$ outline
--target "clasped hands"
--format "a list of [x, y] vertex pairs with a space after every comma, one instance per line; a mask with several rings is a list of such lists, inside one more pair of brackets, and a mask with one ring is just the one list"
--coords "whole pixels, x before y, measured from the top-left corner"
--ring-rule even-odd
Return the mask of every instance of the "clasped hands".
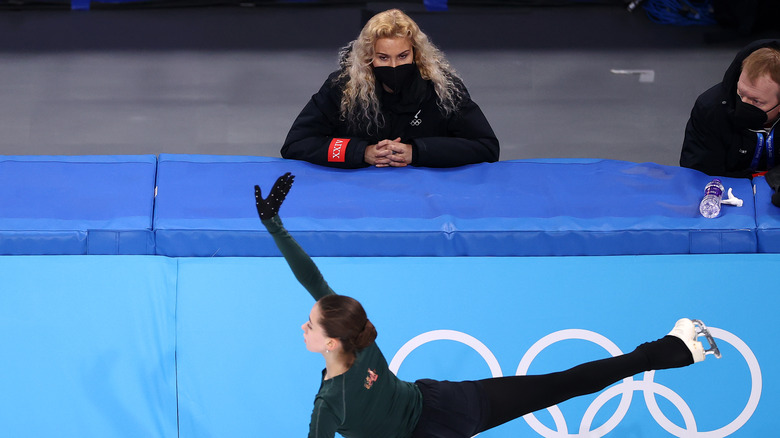
[[364, 155], [364, 161], [372, 166], [381, 167], [403, 167], [412, 163], [412, 144], [401, 143], [401, 138], [399, 137], [394, 140], [385, 139], [376, 144], [367, 146]]

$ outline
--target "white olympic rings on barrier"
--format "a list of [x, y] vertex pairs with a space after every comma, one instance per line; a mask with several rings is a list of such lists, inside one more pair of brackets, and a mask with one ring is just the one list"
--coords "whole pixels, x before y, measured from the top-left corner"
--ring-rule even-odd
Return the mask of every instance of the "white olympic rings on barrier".
[[[532, 360], [545, 348], [560, 340], [577, 339], [591, 341], [602, 347], [614, 357], [624, 353], [612, 342], [603, 336], [591, 331], [576, 329], [557, 331], [544, 337], [531, 346], [521, 360], [515, 375], [526, 375]], [[557, 405], [547, 408], [555, 423], [558, 433], [545, 427], [532, 413], [523, 416], [527, 423], [538, 433], [544, 436], [568, 436], [566, 421]], [[618, 424], [628, 411], [634, 392], [623, 393], [623, 395], [615, 413], [601, 428], [591, 432], [591, 436], [602, 436]], [[623, 382], [629, 382], [633, 379], [629, 377]]]
[[[629, 377], [601, 392], [590, 405], [583, 416], [578, 434], [569, 434], [564, 415], [557, 406], [548, 407], [557, 431], [548, 428], [536, 419], [533, 413], [528, 414], [523, 417], [532, 429], [541, 435], [548, 438], [579, 437], [602, 437], [614, 429], [626, 415], [630, 406], [634, 391], [643, 391], [644, 399], [653, 418], [662, 428], [674, 436], [697, 438], [720, 438], [730, 435], [742, 427], [754, 413], [758, 405], [762, 389], [762, 377], [760, 367], [754, 354], [744, 342], [730, 332], [718, 328], [708, 327], [712, 336], [733, 346], [745, 359], [749, 368], [751, 379], [751, 389], [747, 404], [740, 414], [731, 422], [725, 426], [711, 431], [698, 431], [694, 415], [685, 401], [672, 390], [654, 381], [655, 371], [645, 372], [643, 380], [635, 380]], [[418, 335], [403, 345], [394, 356], [389, 366], [390, 370], [397, 374], [401, 364], [412, 351], [426, 343], [438, 340], [451, 340], [465, 344], [479, 353], [489, 366], [493, 377], [503, 377], [501, 368], [492, 352], [480, 341], [466, 333], [450, 330], [435, 330]], [[542, 350], [559, 341], [574, 339], [590, 341], [602, 347], [613, 356], [623, 354], [621, 350], [607, 338], [595, 332], [577, 329], [569, 329], [551, 333], [533, 344], [523, 357], [517, 369], [516, 375], [526, 375], [532, 361]], [[602, 425], [594, 430], [590, 430], [595, 416], [606, 403], [617, 395], [621, 395], [621, 400], [614, 414]], [[680, 427], [669, 420], [662, 412], [655, 399], [656, 394], [663, 396], [680, 412], [686, 428]]]
[[422, 345], [429, 342], [439, 340], [450, 340], [462, 343], [477, 351], [487, 363], [490, 368], [492, 377], [499, 377], [503, 376], [499, 363], [493, 354], [485, 345], [475, 338], [465, 333], [451, 330], [434, 330], [417, 336], [409, 341], [400, 348], [390, 363], [389, 368], [396, 375], [402, 362], [413, 350]]

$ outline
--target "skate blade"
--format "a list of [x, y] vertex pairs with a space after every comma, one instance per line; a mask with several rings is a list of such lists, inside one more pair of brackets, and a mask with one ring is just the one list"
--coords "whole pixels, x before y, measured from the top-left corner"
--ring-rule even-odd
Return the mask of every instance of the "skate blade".
[[705, 324], [701, 320], [693, 319], [692, 321], [694, 324], [697, 333], [697, 337], [704, 336], [709, 344], [709, 348], [705, 350], [705, 355], [714, 355], [717, 359], [721, 358], [721, 354], [714, 339], [711, 335]]

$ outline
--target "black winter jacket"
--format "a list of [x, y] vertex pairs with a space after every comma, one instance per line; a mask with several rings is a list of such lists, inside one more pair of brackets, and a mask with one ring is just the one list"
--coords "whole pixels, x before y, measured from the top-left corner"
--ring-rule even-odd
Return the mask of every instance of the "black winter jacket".
[[381, 85], [377, 85], [381, 106], [381, 110], [385, 123], [377, 132], [370, 132], [364, 127], [352, 127], [340, 118], [340, 103], [343, 83], [338, 83], [338, 71], [331, 74], [317, 94], [312, 97], [294, 122], [281, 149], [282, 158], [303, 160], [320, 165], [342, 168], [354, 168], [367, 167], [364, 157], [366, 147], [385, 139], [401, 138], [401, 142], [413, 145], [413, 156], [411, 165], [429, 167], [452, 167], [481, 162], [496, 162], [499, 158], [499, 143], [490, 125], [479, 107], [470, 98], [464, 86], [459, 81], [463, 94], [457, 111], [446, 118], [438, 106], [433, 84], [417, 75], [409, 88], [398, 97], [383, 91]]
[[741, 71], [742, 61], [753, 52], [762, 47], [773, 47], [780, 50], [780, 39], [755, 41], [741, 50], [736, 56], [724, 76], [723, 81], [701, 94], [696, 101], [687, 124], [680, 159], [680, 166], [695, 169], [714, 176], [741, 177], [751, 177], [754, 172], [766, 170], [766, 153], [764, 153], [757, 169], [750, 169], [756, 149], [759, 136], [766, 137], [765, 133], [752, 131], [735, 125], [733, 118], [737, 96], [737, 84]]

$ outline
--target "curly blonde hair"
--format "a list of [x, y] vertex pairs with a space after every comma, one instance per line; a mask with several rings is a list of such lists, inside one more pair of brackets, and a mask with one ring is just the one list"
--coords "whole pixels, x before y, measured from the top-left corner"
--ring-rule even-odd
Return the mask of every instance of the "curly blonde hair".
[[460, 79], [443, 54], [428, 38], [411, 18], [399, 9], [391, 9], [374, 15], [365, 25], [357, 38], [340, 51], [340, 62], [341, 72], [336, 81], [343, 84], [340, 106], [340, 117], [354, 127], [365, 125], [368, 130], [383, 126], [384, 122], [380, 110], [380, 103], [375, 89], [376, 83], [372, 65], [376, 40], [383, 38], [408, 38], [412, 44], [415, 62], [422, 78], [433, 83], [440, 109], [446, 116], [457, 110], [463, 92], [460, 86]]

